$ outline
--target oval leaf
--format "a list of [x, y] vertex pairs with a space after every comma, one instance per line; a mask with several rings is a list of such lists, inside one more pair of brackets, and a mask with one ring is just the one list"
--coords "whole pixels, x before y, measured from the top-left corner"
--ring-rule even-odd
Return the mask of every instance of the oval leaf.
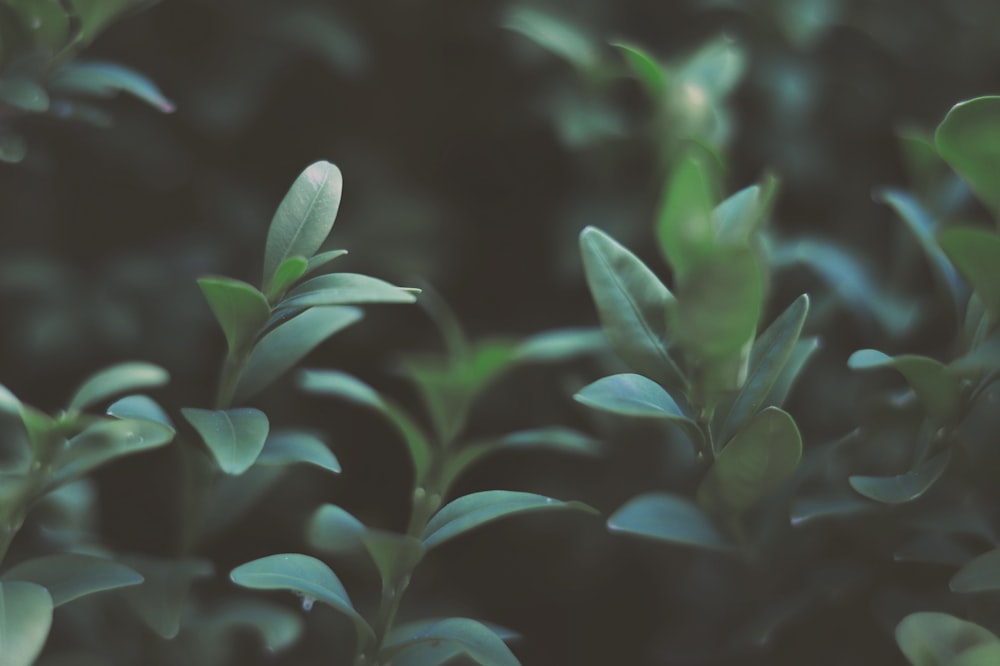
[[175, 429], [173, 422], [157, 402], [147, 396], [139, 394], [127, 396], [116, 401], [110, 405], [106, 411], [108, 415], [121, 419], [145, 420], [161, 424], [171, 429]]
[[918, 612], [907, 616], [897, 625], [895, 633], [896, 640], [902, 652], [913, 666], [953, 666], [955, 658], [961, 653], [978, 645], [995, 643], [997, 639], [990, 631], [974, 623], [966, 621], [944, 613], [932, 612]]
[[1000, 211], [1000, 188], [995, 177], [1000, 170], [1000, 97], [986, 96], [965, 101], [955, 105], [948, 113], [935, 132], [935, 143], [940, 156], [964, 178], [976, 195], [996, 213]]
[[51, 597], [44, 587], [30, 582], [0, 582], [0, 662], [6, 666], [31, 666], [42, 650], [47, 639], [52, 620], [53, 604]]
[[[253, 599], [240, 599], [236, 601], [228, 601], [213, 609], [209, 615], [200, 619], [201, 627], [205, 630], [228, 634], [235, 629], [245, 627], [255, 630], [261, 637], [268, 652], [274, 654], [278, 653], [294, 645], [303, 633], [304, 623], [300, 615], [285, 607]], [[219, 640], [230, 641], [236, 637], [227, 635]]]
[[726, 551], [731, 550], [731, 545], [702, 509], [686, 498], [662, 493], [647, 493], [634, 498], [621, 507], [608, 519], [607, 526], [613, 532], [619, 532], [634, 536], [687, 546]]
[[269, 431], [269, 422], [267, 416], [259, 410], [252, 408], [241, 408], [226, 410], [209, 410], [194, 408], [182, 408], [182, 414], [198, 433], [218, 464], [221, 470], [227, 474], [238, 475], [249, 469], [257, 459], [263, 448]]
[[297, 463], [304, 463], [316, 466], [336, 474], [341, 473], [341, 467], [336, 457], [325, 443], [315, 435], [307, 432], [291, 430], [284, 430], [270, 433], [265, 441], [263, 448], [256, 460], [255, 465], [285, 465]]
[[51, 596], [55, 607], [87, 595], [102, 591], [137, 585], [143, 582], [143, 576], [126, 565], [108, 559], [75, 553], [63, 553], [34, 558], [16, 565], [3, 574], [2, 578], [7, 581], [23, 581], [35, 583], [46, 588]]
[[947, 449], [927, 460], [905, 474], [889, 477], [861, 476], [857, 475], [849, 477], [849, 483], [859, 494], [874, 500], [891, 504], [905, 503], [919, 498], [931, 488], [944, 472], [951, 458], [951, 450]]
[[416, 299], [413, 293], [384, 281], [366, 275], [350, 273], [333, 273], [313, 278], [294, 288], [278, 306], [291, 308], [369, 303], [413, 303]]
[[[958, 227], [944, 230], [937, 236], [941, 247], [962, 274], [968, 279], [993, 322], [1000, 322], [1000, 236], [993, 232], [982, 229], [967, 227]], [[1000, 197], [1000, 188], [996, 190]]]
[[307, 257], [297, 256], [292, 256], [285, 260], [279, 267], [272, 282], [271, 290], [267, 295], [269, 302], [274, 302], [282, 297], [289, 288], [297, 281], [304, 276], [308, 269], [309, 263]]
[[253, 349], [241, 374], [234, 398], [235, 402], [242, 402], [264, 388], [297, 363], [316, 347], [334, 334], [362, 319], [362, 311], [354, 307], [331, 307], [311, 308], [278, 326], [262, 338]]
[[893, 368], [900, 372], [911, 386], [924, 407], [929, 417], [938, 423], [944, 423], [953, 418], [961, 406], [962, 388], [960, 379], [948, 371], [946, 366], [932, 358], [916, 355], [904, 355], [893, 357], [872, 349], [855, 351], [848, 360], [849, 367], [856, 370], [862, 370], [882, 368]]
[[82, 411], [119, 393], [162, 386], [169, 381], [169, 374], [161, 367], [146, 362], [127, 362], [112, 366], [96, 373], [85, 380], [73, 395], [67, 408], [70, 411]]
[[344, 509], [332, 504], [324, 504], [315, 511], [308, 521], [306, 531], [307, 539], [310, 545], [324, 552], [337, 553], [355, 550], [363, 545], [362, 537], [368, 531], [364, 524]]
[[197, 281], [225, 336], [231, 356], [237, 357], [247, 352], [261, 329], [271, 317], [271, 309], [266, 297], [252, 285], [238, 280], [222, 277], [205, 277]]
[[949, 586], [953, 592], [970, 593], [1000, 590], [1000, 549], [995, 549], [979, 556], [967, 563], [950, 579]]
[[638, 47], [624, 43], [611, 43], [621, 51], [632, 72], [648, 93], [655, 100], [659, 100], [665, 92], [667, 80], [663, 69], [651, 55]]
[[716, 188], [709, 170], [697, 154], [689, 153], [679, 158], [668, 176], [663, 198], [658, 215], [657, 230], [662, 254], [672, 267], [679, 282], [686, 280], [688, 273], [705, 260], [716, 248], [715, 233], [712, 216], [715, 205], [714, 192]]
[[277, 209], [269, 228], [265, 249], [262, 285], [266, 291], [273, 292], [274, 278], [278, 269], [291, 256], [312, 257], [326, 240], [332, 228], [340, 204], [342, 191], [342, 175], [338, 168], [329, 162], [321, 161], [311, 165], [297, 178]]
[[[519, 666], [520, 663], [503, 641], [492, 629], [477, 621], [465, 618], [448, 618], [424, 627], [406, 637], [396, 634], [383, 648], [379, 656], [382, 663], [396, 662], [397, 656], [404, 663], [442, 663], [462, 653], [481, 666]], [[409, 650], [419, 651], [422, 658], [418, 661], [411, 661], [406, 658]]]
[[483, 491], [461, 497], [446, 505], [432, 517], [424, 531], [423, 537], [423, 546], [428, 550], [481, 525], [506, 516], [543, 510], [562, 509], [577, 509], [597, 514], [596, 510], [583, 503], [573, 501], [565, 502], [532, 493], [509, 491]]
[[670, 394], [654, 381], [637, 374], [626, 373], [605, 377], [588, 385], [574, 395], [576, 400], [590, 407], [628, 416], [669, 419], [694, 424], [676, 403]]

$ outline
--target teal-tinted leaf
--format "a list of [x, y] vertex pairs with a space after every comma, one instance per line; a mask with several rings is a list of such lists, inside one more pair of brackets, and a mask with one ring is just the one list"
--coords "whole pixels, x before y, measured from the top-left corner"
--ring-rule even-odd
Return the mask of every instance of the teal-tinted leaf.
[[453, 538], [494, 520], [507, 516], [543, 510], [564, 509], [574, 509], [597, 513], [591, 506], [575, 501], [565, 502], [531, 493], [508, 491], [483, 491], [461, 497], [447, 504], [431, 518], [423, 534], [423, 546], [429, 550]]
[[689, 416], [683, 412], [671, 396], [657, 383], [638, 374], [627, 373], [605, 377], [586, 386], [573, 396], [576, 400], [590, 407], [628, 416], [666, 419], [694, 425]]
[[194, 408], [182, 408], [182, 414], [196, 430], [223, 472], [233, 475], [242, 474], [252, 466], [263, 449], [269, 430], [269, 422], [267, 416], [259, 410], [252, 408], [241, 408], [226, 410], [209, 410]]
[[890, 205], [907, 225], [927, 256], [931, 265], [949, 292], [957, 308], [965, 301], [967, 289], [950, 261], [934, 237], [936, 223], [918, 200], [907, 192], [894, 188], [887, 188], [876, 193], [876, 199]]
[[310, 274], [318, 270], [334, 260], [349, 253], [346, 249], [338, 249], [318, 253], [308, 259], [307, 267], [304, 275]]
[[505, 448], [519, 447], [545, 449], [570, 453], [590, 455], [596, 455], [600, 448], [600, 442], [578, 431], [560, 426], [552, 426], [513, 432], [503, 436], [497, 442], [500, 447]]
[[262, 637], [265, 648], [270, 653], [275, 654], [287, 649], [297, 642], [304, 630], [304, 624], [300, 615], [284, 607], [254, 599], [241, 599], [237, 601], [228, 601], [212, 609], [211, 613], [199, 621], [204, 628], [225, 633], [238, 628], [247, 627], [254, 630]]
[[162, 386], [169, 381], [169, 374], [159, 366], [143, 362], [125, 362], [110, 367], [98, 372], [86, 379], [73, 395], [68, 406], [69, 411], [81, 411], [121, 393], [135, 390]]
[[749, 243], [765, 218], [766, 206], [765, 193], [762, 193], [760, 185], [751, 185], [729, 196], [716, 206], [712, 214], [717, 240], [721, 243], [732, 244], [736, 245]]
[[797, 466], [801, 457], [802, 443], [798, 428], [790, 415], [777, 407], [769, 407], [753, 416], [721, 451], [698, 489], [698, 502], [711, 511], [730, 512], [741, 512], [748, 509], [787, 480]]
[[316, 466], [336, 474], [341, 473], [341, 467], [336, 457], [326, 444], [318, 437], [312, 433], [293, 430], [280, 430], [269, 434], [259, 455], [256, 460], [256, 465], [285, 465], [297, 463], [304, 463]]
[[226, 338], [230, 355], [236, 358], [246, 353], [256, 338], [258, 333], [271, 316], [271, 309], [266, 297], [252, 285], [238, 280], [223, 277], [199, 278], [198, 283]]
[[47, 639], [52, 620], [53, 604], [51, 597], [44, 587], [28, 582], [0, 582], [0, 662], [7, 666], [31, 666], [40, 653]]
[[292, 256], [285, 260], [279, 267], [276, 272], [271, 286], [271, 290], [267, 295], [268, 301], [275, 302], [282, 297], [289, 288], [297, 281], [304, 276], [308, 269], [309, 262], [307, 258], [300, 256]]
[[402, 436], [406, 444], [414, 466], [417, 483], [421, 483], [426, 474], [430, 459], [430, 444], [422, 429], [401, 409], [384, 399], [371, 387], [354, 377], [342, 372], [331, 370], [306, 370], [301, 373], [299, 384], [306, 391], [322, 395], [335, 396], [378, 411], [391, 423]]
[[124, 397], [111, 404], [106, 411], [108, 415], [121, 419], [145, 420], [155, 422], [175, 430], [173, 422], [159, 404], [148, 396], [138, 394]]
[[678, 303], [673, 313], [672, 327], [682, 348], [696, 359], [707, 362], [726, 358], [738, 353], [754, 339], [763, 308], [765, 275], [761, 260], [751, 247], [737, 247], [719, 251], [692, 266], [679, 282], [677, 288]]
[[65, 553], [38, 557], [22, 562], [5, 572], [2, 577], [4, 581], [23, 581], [35, 583], [46, 588], [51, 596], [54, 606], [59, 606], [84, 596], [102, 591], [137, 585], [143, 582], [143, 578], [138, 572], [123, 564], [103, 558], [73, 553]]
[[605, 336], [599, 328], [567, 328], [547, 331], [533, 335], [522, 341], [516, 351], [516, 360], [520, 362], [558, 362], [600, 352], [608, 348]]
[[320, 601], [349, 617], [354, 623], [361, 638], [372, 638], [372, 630], [354, 608], [341, 582], [334, 572], [320, 560], [306, 555], [290, 553], [264, 557], [236, 567], [230, 574], [231, 580], [238, 585], [252, 589], [267, 590], [286, 590], [303, 596], [305, 606], [310, 604], [309, 600]]
[[716, 235], [712, 215], [715, 204], [715, 192], [717, 188], [707, 167], [695, 153], [688, 153], [678, 160], [669, 174], [657, 221], [657, 230], [662, 254], [674, 270], [678, 283], [684, 280], [689, 272], [713, 253], [716, 248]]
[[369, 529], [362, 536], [362, 540], [380, 575], [384, 592], [388, 593], [392, 590], [392, 586], [403, 576], [407, 576], [416, 566], [423, 556], [425, 549], [421, 541], [411, 536], [374, 529]]
[[997, 637], [988, 630], [981, 626], [944, 613], [932, 612], [918, 612], [906, 616], [898, 625], [895, 632], [896, 640], [902, 652], [913, 666], [954, 666], [957, 655], [978, 645], [997, 643]]
[[306, 531], [307, 539], [310, 545], [324, 552], [337, 553], [355, 550], [363, 545], [362, 538], [367, 530], [366, 526], [344, 509], [338, 506], [330, 504], [324, 504], [313, 513], [308, 521]]
[[[950, 363], [947, 371], [954, 376], [974, 378], [993, 372], [1000, 368], [1000, 332], [995, 332], [969, 352]], [[974, 295], [969, 304], [977, 299]]]
[[96, 422], [69, 440], [65, 448], [55, 460], [54, 471], [49, 477], [45, 486], [45, 492], [83, 476], [99, 466], [116, 458], [162, 446], [172, 440], [175, 433], [173, 429], [156, 422], [145, 420], [122, 419]]
[[342, 177], [338, 168], [331, 163], [321, 161], [311, 165], [297, 178], [277, 209], [269, 228], [265, 249], [262, 285], [265, 291], [272, 292], [274, 278], [278, 269], [289, 257], [296, 256], [311, 258], [319, 249], [331, 231], [340, 204], [342, 191]]
[[52, 90], [61, 94], [74, 95], [87, 95], [99, 97], [111, 97], [123, 91], [143, 101], [164, 113], [172, 113], [176, 107], [149, 78], [129, 68], [111, 62], [82, 62], [74, 60], [63, 65], [54, 75], [49, 83]]
[[748, 376], [741, 390], [731, 399], [718, 406], [713, 417], [714, 438], [722, 447], [755, 414], [763, 407], [770, 406], [765, 402], [789, 361], [799, 337], [808, 312], [809, 304], [808, 296], [804, 294], [792, 303], [757, 339], [750, 353]]
[[667, 81], [665, 73], [660, 64], [648, 53], [636, 46], [624, 43], [611, 43], [620, 50], [631, 70], [650, 96], [655, 100], [659, 100], [665, 92]]
[[56, 426], [53, 419], [42, 412], [23, 403], [11, 392], [5, 387], [0, 384], [0, 409], [19, 416], [30, 441], [37, 447], [44, 440], [50, 430]]
[[578, 68], [585, 71], [595, 67], [600, 58], [597, 48], [590, 38], [581, 32], [577, 27], [562, 19], [524, 5], [516, 5], [508, 11], [503, 23], [504, 27], [520, 34], [529, 39], [539, 46], [564, 59]]
[[893, 504], [909, 502], [922, 496], [943, 474], [951, 458], [951, 450], [947, 449], [923, 462], [905, 474], [889, 477], [860, 476], [856, 475], [849, 478], [850, 485], [860, 494], [871, 499], [885, 503]]
[[172, 639], [178, 634], [191, 586], [195, 580], [212, 576], [213, 566], [209, 561], [191, 558], [176, 560], [137, 555], [121, 556], [121, 561], [142, 575], [145, 580], [142, 585], [127, 588], [122, 591], [122, 595], [131, 608], [149, 628], [165, 639]]
[[[1000, 236], [993, 232], [971, 227], [958, 227], [943, 230], [938, 236], [941, 247], [962, 274], [967, 277], [993, 322], [1000, 322]], [[1000, 186], [997, 190], [998, 202], [1000, 205]]]
[[344, 305], [366, 303], [411, 303], [416, 301], [413, 293], [384, 281], [364, 275], [351, 273], [334, 273], [315, 277], [292, 289], [278, 307], [295, 308], [317, 306]]
[[870, 510], [877, 505], [859, 498], [853, 494], [830, 494], [799, 497], [792, 502], [790, 510], [790, 524], [794, 527], [799, 527], [822, 519], [845, 517]]
[[[440, 664], [462, 653], [481, 666], [519, 666], [520, 663], [503, 641], [492, 629], [477, 621], [465, 618], [448, 618], [422, 628], [414, 633], [404, 636], [395, 632], [391, 640], [386, 643], [379, 655], [380, 661], [396, 663], [399, 659], [405, 664]], [[407, 658], [406, 653], [411, 650], [419, 650], [421, 658], [418, 662]]]
[[1000, 590], [1000, 549], [995, 549], [979, 556], [968, 562], [950, 579], [949, 586], [952, 591], [960, 593], [970, 593]]
[[24, 79], [0, 79], [0, 101], [16, 109], [29, 112], [43, 112], [49, 108], [50, 100], [46, 90], [36, 82]]
[[595, 228], [589, 226], [580, 234], [580, 247], [587, 281], [605, 333], [612, 348], [634, 370], [657, 380], [670, 388], [679, 388], [685, 384], [682, 374], [668, 354], [666, 342], [668, 311], [675, 302], [673, 295], [652, 272], [634, 255], [607, 235]]
[[731, 545], [704, 511], [693, 502], [683, 497], [661, 493], [647, 493], [631, 499], [611, 516], [607, 523], [609, 530], [634, 536], [687, 546], [726, 551], [731, 549]]
[[930, 418], [939, 423], [945, 423], [955, 415], [961, 406], [962, 388], [960, 380], [938, 361], [927, 357], [915, 355], [904, 355], [892, 357], [876, 350], [867, 349], [854, 352], [848, 360], [849, 368], [856, 370], [865, 370], [892, 367], [903, 375], [914, 390]]
[[316, 347], [334, 334], [359, 321], [362, 316], [361, 310], [351, 307], [329, 307], [311, 308], [287, 321], [272, 330], [259, 341], [251, 352], [238, 383], [234, 401], [241, 402], [260, 391], [297, 363]]
[[814, 336], [798, 340], [795, 345], [790, 358], [774, 383], [771, 390], [765, 398], [763, 404], [769, 406], [783, 406], [791, 388], [801, 373], [806, 364], [820, 346], [820, 339]]
[[1000, 97], [986, 96], [965, 101], [955, 105], [948, 113], [935, 132], [935, 143], [939, 153], [968, 183], [977, 196], [995, 212], [1000, 211], [1000, 185], [997, 181], [997, 174], [1000, 170]]

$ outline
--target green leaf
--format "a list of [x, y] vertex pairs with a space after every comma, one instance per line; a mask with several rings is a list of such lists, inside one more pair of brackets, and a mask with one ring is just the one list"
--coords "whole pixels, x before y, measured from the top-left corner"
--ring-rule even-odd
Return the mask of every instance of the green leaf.
[[143, 362], [125, 362], [110, 367], [98, 372], [86, 379], [73, 395], [67, 408], [70, 411], [81, 411], [121, 393], [135, 390], [162, 386], [169, 381], [169, 374], [159, 366]]
[[182, 408], [181, 412], [185, 418], [195, 429], [224, 473], [232, 475], [240, 475], [253, 466], [264, 446], [269, 432], [269, 421], [264, 413], [254, 408], [239, 408], [227, 410], [210, 410], [194, 408]]
[[953, 227], [942, 231], [938, 236], [941, 247], [955, 265], [968, 279], [994, 324], [1000, 321], [1000, 236], [993, 232], [971, 227]]
[[900, 372], [911, 386], [931, 419], [940, 424], [950, 421], [958, 412], [962, 402], [962, 387], [960, 379], [949, 372], [947, 367], [934, 359], [917, 355], [904, 355], [892, 357], [873, 349], [855, 351], [848, 360], [849, 368], [856, 370], [865, 370], [891, 367]]
[[55, 460], [54, 469], [42, 491], [46, 492], [83, 476], [99, 466], [114, 459], [165, 445], [173, 439], [175, 433], [173, 429], [156, 422], [145, 420], [120, 419], [96, 422], [69, 440], [64, 449]]
[[693, 266], [678, 284], [677, 291], [678, 304], [673, 313], [672, 328], [677, 332], [677, 340], [684, 350], [698, 360], [707, 362], [732, 356], [754, 339], [763, 308], [765, 273], [760, 259], [751, 247], [738, 247], [718, 252]]
[[136, 571], [125, 565], [108, 559], [75, 553], [64, 553], [38, 557], [22, 562], [5, 572], [2, 577], [4, 581], [24, 581], [38, 584], [47, 589], [52, 598], [53, 606], [59, 606], [84, 596], [103, 591], [136, 585], [143, 583], [143, 577]]
[[6, 4], [16, 13], [20, 23], [24, 28], [30, 30], [32, 40], [35, 48], [48, 54], [57, 53], [67, 42], [70, 36], [70, 22], [67, 13], [58, 0], [6, 0]]
[[[1000, 332], [994, 332], [969, 352], [951, 362], [947, 368], [948, 373], [960, 377], [976, 378], [1000, 369]], [[970, 304], [977, 299], [974, 295]]]
[[586, 386], [573, 396], [576, 400], [590, 407], [627, 416], [665, 419], [679, 422], [684, 425], [695, 425], [689, 416], [679, 407], [670, 394], [654, 381], [637, 374], [626, 373], [605, 377]]
[[[304, 623], [299, 614], [281, 606], [253, 599], [240, 599], [236, 601], [227, 601], [213, 609], [206, 617], [200, 618], [199, 623], [203, 629], [227, 634], [235, 629], [246, 627], [254, 630], [262, 637], [265, 649], [273, 655], [287, 649], [297, 642], [304, 630]], [[224, 640], [231, 641], [236, 637], [228, 636]]]
[[770, 406], [765, 402], [789, 361], [797, 343], [809, 309], [809, 297], [805, 293], [792, 303], [757, 339], [750, 353], [748, 376], [742, 388], [735, 397], [716, 408], [713, 418], [713, 439], [722, 447], [755, 414], [763, 407]]
[[681, 388], [685, 382], [682, 373], [668, 354], [666, 341], [668, 313], [675, 302], [673, 295], [651, 271], [634, 255], [607, 235], [593, 227], [587, 227], [580, 234], [580, 247], [587, 281], [605, 333], [611, 346], [632, 369], [654, 379], [671, 388]]
[[342, 188], [342, 177], [338, 168], [329, 162], [321, 161], [309, 166], [296, 180], [280, 204], [271, 222], [266, 241], [262, 283], [266, 292], [273, 292], [275, 275], [281, 265], [291, 256], [312, 257], [325, 241], [332, 229], [341, 200]]
[[109, 415], [121, 419], [143, 420], [155, 422], [175, 430], [173, 422], [159, 404], [155, 400], [144, 395], [138, 394], [124, 397], [111, 404], [105, 412]]
[[358, 304], [363, 303], [415, 303], [415, 296], [410, 292], [384, 281], [365, 275], [350, 273], [334, 273], [315, 277], [292, 289], [278, 307], [285, 308]]
[[949, 587], [953, 592], [962, 593], [974, 593], [1000, 590], [1000, 549], [996, 549], [983, 554], [968, 562], [949, 580]]
[[935, 132], [935, 143], [940, 156], [966, 180], [976, 195], [996, 213], [1000, 211], [1000, 184], [996, 178], [1000, 168], [1000, 97], [986, 96], [965, 101], [955, 105], [948, 113]]
[[800, 527], [806, 524], [828, 518], [839, 518], [871, 510], [875, 505], [852, 494], [839, 492], [833, 493], [827, 493], [797, 498], [791, 503], [790, 514], [790, 523], [792, 527]]
[[428, 470], [431, 456], [429, 442], [423, 431], [403, 410], [386, 400], [368, 385], [347, 373], [331, 370], [306, 370], [299, 375], [299, 386], [308, 392], [342, 398], [359, 405], [374, 409], [390, 422], [403, 437], [414, 466], [417, 484], [421, 484]]
[[285, 260], [279, 267], [272, 282], [271, 290], [267, 295], [268, 301], [275, 302], [279, 300], [291, 286], [306, 274], [309, 266], [309, 261], [306, 257], [298, 256], [292, 256]]
[[521, 448], [544, 449], [563, 452], [590, 455], [598, 454], [601, 445], [599, 441], [578, 431], [563, 426], [550, 426], [512, 432], [501, 437], [496, 443], [502, 448]]
[[297, 363], [315, 348], [334, 334], [362, 319], [362, 311], [353, 307], [337, 306], [329, 307], [311, 308], [273, 329], [258, 342], [250, 354], [237, 386], [234, 401], [241, 402], [260, 391]]
[[70, 0], [76, 11], [81, 24], [81, 30], [79, 38], [82, 43], [86, 44], [93, 40], [104, 28], [124, 13], [147, 2], [147, 0]]
[[316, 558], [301, 554], [289, 553], [269, 556], [240, 565], [231, 571], [230, 579], [238, 585], [252, 589], [267, 590], [287, 590], [303, 597], [305, 607], [311, 607], [311, 601], [320, 601], [347, 616], [353, 621], [362, 639], [374, 638], [371, 628], [354, 608], [340, 580], [328, 566]]
[[686, 279], [687, 274], [716, 251], [716, 234], [712, 218], [716, 186], [707, 167], [695, 153], [688, 153], [679, 159], [669, 174], [664, 196], [658, 215], [657, 228], [661, 251], [673, 269], [679, 283]]
[[607, 348], [607, 341], [603, 332], [596, 328], [566, 328], [547, 331], [533, 335], [523, 340], [516, 349], [515, 357], [518, 362], [559, 362], [600, 352]]
[[949, 666], [994, 666], [1000, 663], [1000, 639], [996, 642], [978, 645], [962, 651], [951, 661]]
[[294, 430], [282, 430], [269, 433], [262, 449], [254, 464], [263, 466], [276, 465], [280, 466], [297, 463], [307, 463], [339, 475], [341, 467], [336, 457], [323, 440], [312, 433]]
[[706, 513], [693, 502], [683, 497], [662, 493], [647, 493], [631, 499], [611, 516], [607, 523], [609, 530], [634, 536], [688, 546], [725, 551], [731, 550], [731, 546]]
[[0, 79], [0, 101], [18, 110], [29, 112], [44, 112], [49, 108], [50, 102], [49, 96], [43, 87], [36, 82], [24, 79]]
[[363, 537], [367, 530], [366, 526], [344, 509], [332, 504], [324, 504], [314, 511], [307, 523], [306, 536], [308, 543], [312, 546], [324, 552], [333, 553], [349, 552], [357, 549], [363, 545]]
[[951, 450], [947, 449], [918, 465], [907, 473], [890, 477], [861, 476], [857, 475], [849, 477], [849, 484], [861, 495], [884, 503], [895, 504], [908, 502], [917, 499], [927, 492], [942, 475], [951, 459]]
[[415, 568], [422, 558], [425, 552], [424, 546], [421, 541], [411, 536], [374, 529], [368, 529], [362, 536], [362, 540], [380, 575], [384, 592], [388, 593], [392, 591], [392, 587], [401, 576], [406, 576]]
[[140, 573], [145, 579], [142, 585], [126, 588], [121, 593], [130, 607], [150, 629], [163, 638], [171, 639], [177, 636], [181, 626], [181, 617], [186, 607], [191, 586], [196, 579], [210, 577], [213, 572], [213, 565], [207, 560], [191, 558], [176, 560], [137, 555], [121, 556], [121, 561]]
[[337, 249], [323, 252], [316, 254], [308, 259], [307, 267], [304, 275], [310, 274], [318, 270], [327, 264], [340, 257], [349, 253], [346, 249]]
[[176, 107], [149, 78], [129, 68], [111, 62], [82, 62], [75, 60], [65, 64], [56, 71], [49, 83], [50, 88], [55, 92], [72, 96], [77, 95], [86, 95], [98, 97], [111, 97], [121, 92], [127, 93], [165, 113], [172, 113]]
[[431, 518], [424, 531], [423, 537], [423, 546], [428, 550], [481, 525], [506, 516], [543, 510], [562, 509], [575, 509], [597, 514], [596, 510], [583, 503], [574, 501], [565, 502], [531, 493], [498, 490], [473, 493], [459, 498], [446, 505]]
[[797, 426], [789, 414], [776, 407], [768, 407], [754, 416], [720, 452], [698, 489], [698, 502], [711, 511], [739, 513], [748, 509], [787, 480], [797, 466], [802, 454], [802, 442]]
[[788, 361], [774, 383], [771, 390], [765, 398], [763, 404], [769, 406], [782, 406], [786, 399], [791, 388], [808, 361], [821, 345], [818, 337], [815, 336], [799, 340], [795, 345]]
[[48, 636], [52, 621], [53, 603], [51, 597], [44, 587], [30, 582], [0, 582], [0, 662], [6, 666], [31, 666], [42, 650]]
[[997, 643], [997, 637], [988, 630], [975, 623], [969, 622], [944, 613], [932, 612], [919, 612], [908, 615], [897, 625], [895, 633], [896, 640], [902, 652], [913, 666], [954, 666], [956, 658], [962, 653], [979, 645], [992, 644]]
[[248, 283], [226, 277], [208, 277], [199, 279], [198, 283], [226, 338], [230, 356], [237, 359], [249, 351], [259, 332], [271, 317], [271, 308], [264, 294]]
[[[394, 632], [379, 654], [379, 660], [384, 663], [395, 663], [399, 660], [406, 664], [440, 664], [462, 653], [481, 666], [520, 666], [520, 663], [503, 641], [492, 629], [477, 621], [465, 618], [448, 618], [427, 626], [421, 627], [419, 631], [406, 635]], [[421, 659], [417, 662], [407, 658], [407, 651], [419, 651]]]
[[619, 49], [624, 57], [634, 75], [653, 99], [658, 101], [665, 94], [667, 82], [665, 72], [658, 62], [648, 53], [636, 46], [614, 41], [611, 45]]

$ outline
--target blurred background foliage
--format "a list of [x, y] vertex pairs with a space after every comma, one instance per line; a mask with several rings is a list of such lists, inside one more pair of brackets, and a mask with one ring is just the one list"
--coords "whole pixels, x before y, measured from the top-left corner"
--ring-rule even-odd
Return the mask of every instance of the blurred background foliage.
[[[822, 336], [822, 349], [788, 403], [804, 434], [806, 459], [856, 426], [877, 383], [849, 372], [845, 359], [858, 347], [946, 355], [956, 321], [946, 293], [936, 286], [918, 244], [877, 193], [889, 185], [914, 190], [932, 214], [972, 220], [985, 213], [943, 168], [920, 158], [919, 144], [956, 101], [998, 90], [1000, 6], [983, 0], [866, 3], [857, 0], [495, 1], [164, 0], [107, 26], [84, 51], [87, 58], [122, 63], [149, 77], [177, 107], [164, 116], [125, 96], [100, 102], [114, 126], [105, 129], [44, 114], [0, 113], [1, 128], [23, 137], [27, 151], [19, 164], [0, 164], [0, 378], [26, 402], [53, 408], [80, 377], [112, 361], [142, 357], [171, 369], [170, 404], [206, 402], [223, 345], [194, 279], [212, 272], [253, 280], [270, 215], [295, 175], [318, 158], [335, 162], [345, 174], [345, 198], [333, 236], [353, 251], [341, 264], [403, 285], [425, 280], [444, 296], [473, 338], [523, 335], [554, 327], [596, 324], [583, 276], [575, 237], [586, 224], [600, 225], [666, 277], [655, 256], [652, 223], [673, 150], [692, 135], [724, 160], [726, 193], [776, 173], [781, 183], [773, 217], [775, 275], [767, 321], [802, 291], [815, 297], [807, 332]], [[878, 523], [825, 524], [767, 578], [710, 555], [616, 539], [585, 516], [523, 519], [448, 547], [426, 562], [410, 601], [426, 615], [440, 604], [495, 621], [530, 637], [518, 650], [525, 664], [902, 664], [890, 631], [908, 600], [941, 597], [946, 572], [891, 562]], [[509, 372], [482, 399], [470, 427], [475, 434], [562, 423], [599, 433], [608, 442], [603, 460], [523, 459], [514, 453], [475, 469], [461, 481], [463, 491], [503, 486], [590, 502], [607, 513], [635, 494], [677, 480], [662, 433], [646, 425], [599, 419], [571, 401], [572, 392], [601, 373], [597, 360]], [[371, 524], [400, 528], [410, 472], [402, 448], [376, 419], [286, 389], [266, 393], [272, 421], [307, 425], [328, 433], [346, 471], [339, 480], [298, 472], [253, 510], [247, 523], [211, 546], [218, 569], [301, 542], [304, 519], [318, 502], [335, 501]], [[170, 549], [177, 462], [168, 450], [118, 464], [99, 475], [100, 531], [117, 550], [160, 554]], [[342, 367], [405, 401], [417, 401], [392, 362], [401, 352], [441, 349], [436, 329], [419, 309], [373, 308], [365, 322], [314, 354], [309, 365]], [[617, 43], [636, 44], [668, 66], [664, 99], [650, 98]], [[337, 638], [319, 629], [286, 655], [287, 663], [313, 663]], [[746, 626], [747, 618], [777, 599], [799, 598], [770, 624]], [[837, 291], [838, 277], [850, 274], [857, 288]], [[749, 636], [736, 649], [718, 636]]]

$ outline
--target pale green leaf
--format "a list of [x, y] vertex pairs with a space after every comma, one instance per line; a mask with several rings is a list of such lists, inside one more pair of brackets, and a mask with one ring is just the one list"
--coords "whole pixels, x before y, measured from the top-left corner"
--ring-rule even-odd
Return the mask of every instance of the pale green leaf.
[[44, 587], [30, 582], [8, 582], [0, 582], [0, 662], [6, 666], [31, 666], [42, 650], [48, 636], [52, 621], [53, 603], [51, 596]]

